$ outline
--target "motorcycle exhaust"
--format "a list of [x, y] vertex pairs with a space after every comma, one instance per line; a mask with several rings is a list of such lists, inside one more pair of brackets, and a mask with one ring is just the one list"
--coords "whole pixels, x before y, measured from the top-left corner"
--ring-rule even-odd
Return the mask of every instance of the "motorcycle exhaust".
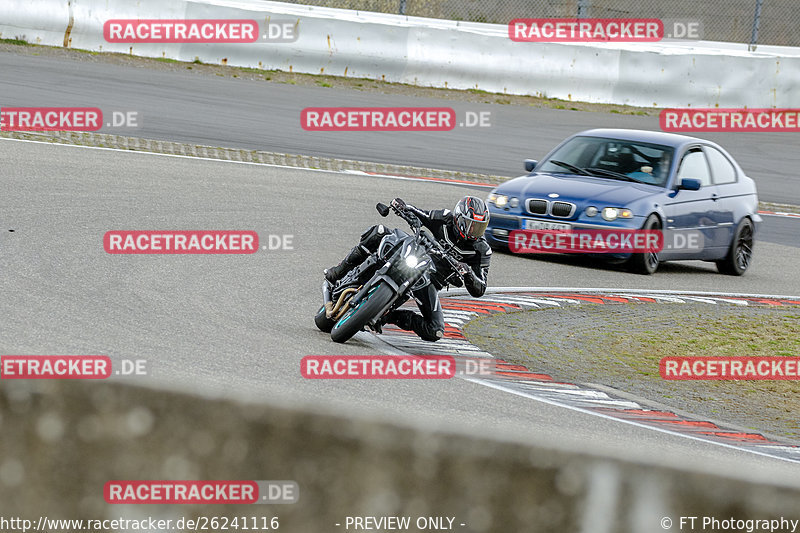
[[331, 312], [333, 308], [333, 304], [331, 300], [330, 291], [331, 287], [329, 281], [325, 280], [322, 285], [323, 301], [323, 305], [325, 309], [327, 318], [330, 318]]
[[335, 305], [333, 305], [329, 312], [328, 305], [326, 302], [326, 314], [327, 318], [337, 320], [343, 315], [347, 308], [347, 302], [349, 302], [349, 297], [358, 292], [360, 288], [349, 288], [344, 290], [337, 301]]

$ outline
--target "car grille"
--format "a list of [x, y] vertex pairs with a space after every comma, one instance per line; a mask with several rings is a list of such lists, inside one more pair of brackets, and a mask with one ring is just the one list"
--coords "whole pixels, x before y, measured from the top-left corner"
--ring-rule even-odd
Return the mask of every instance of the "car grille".
[[544, 200], [536, 199], [530, 199], [528, 202], [528, 211], [533, 214], [543, 215], [547, 213], [548, 201]]
[[553, 202], [551, 209], [551, 214], [553, 217], [564, 218], [569, 218], [573, 213], [575, 208], [574, 204], [566, 202]]
[[558, 218], [569, 218], [575, 213], [576, 205], [568, 202], [558, 201], [550, 203], [550, 201], [542, 199], [529, 199], [527, 202], [527, 209], [529, 213], [537, 215], [549, 215]]

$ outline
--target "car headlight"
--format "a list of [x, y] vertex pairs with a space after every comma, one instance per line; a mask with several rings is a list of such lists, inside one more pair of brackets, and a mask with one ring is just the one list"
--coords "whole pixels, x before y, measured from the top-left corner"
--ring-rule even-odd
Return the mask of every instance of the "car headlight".
[[609, 221], [613, 221], [617, 218], [619, 209], [615, 208], [607, 207], [602, 210], [602, 218]]
[[627, 219], [633, 218], [633, 213], [630, 209], [626, 209], [611, 207], [607, 207], [602, 210], [601, 217], [608, 221], [612, 221], [618, 218], [622, 218]]
[[509, 206], [513, 208], [516, 208], [519, 204], [519, 199], [515, 197], [512, 197], [509, 202]]
[[590, 206], [585, 209], [585, 214], [589, 217], [593, 217], [597, 215], [599, 211], [596, 207], [592, 206]]
[[414, 255], [410, 255], [405, 258], [406, 265], [410, 268], [414, 268], [418, 265], [419, 261], [417, 257]]
[[489, 203], [493, 203], [496, 207], [501, 208], [508, 204], [509, 197], [505, 195], [499, 195], [495, 193], [491, 193], [487, 200]]

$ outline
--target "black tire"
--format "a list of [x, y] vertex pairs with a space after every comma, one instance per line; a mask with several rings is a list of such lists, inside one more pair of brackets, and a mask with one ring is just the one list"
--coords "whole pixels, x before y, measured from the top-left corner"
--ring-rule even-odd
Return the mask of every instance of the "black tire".
[[326, 307], [322, 306], [315, 316], [314, 320], [316, 325], [322, 332], [329, 333], [334, 325], [334, 321], [326, 316], [325, 308]]
[[[628, 263], [629, 268], [632, 272], [645, 275], [651, 275], [657, 271], [659, 263], [658, 254], [654, 252], [633, 254]], [[651, 214], [646, 220], [641, 230], [650, 230], [652, 231], [661, 229], [661, 223], [657, 215]]]
[[359, 331], [378, 313], [385, 307], [394, 296], [394, 291], [385, 283], [381, 283], [369, 291], [356, 308], [350, 310], [335, 323], [331, 331], [331, 338], [334, 342], [343, 343], [348, 340]]
[[754, 241], [754, 227], [752, 221], [748, 218], [743, 218], [739, 224], [735, 233], [727, 256], [723, 259], [715, 262], [720, 273], [728, 275], [740, 276], [744, 274], [749, 267], [752, 260]]

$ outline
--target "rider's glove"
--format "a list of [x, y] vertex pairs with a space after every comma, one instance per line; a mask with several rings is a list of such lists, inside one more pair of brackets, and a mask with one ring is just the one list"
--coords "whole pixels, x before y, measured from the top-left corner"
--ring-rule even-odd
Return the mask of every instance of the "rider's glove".
[[402, 211], [406, 208], [406, 203], [400, 198], [394, 198], [396, 199], [392, 200], [391, 205], [395, 208]]
[[469, 275], [469, 273], [473, 271], [472, 270], [466, 263], [460, 262], [456, 265], [458, 266], [457, 272], [463, 277]]

